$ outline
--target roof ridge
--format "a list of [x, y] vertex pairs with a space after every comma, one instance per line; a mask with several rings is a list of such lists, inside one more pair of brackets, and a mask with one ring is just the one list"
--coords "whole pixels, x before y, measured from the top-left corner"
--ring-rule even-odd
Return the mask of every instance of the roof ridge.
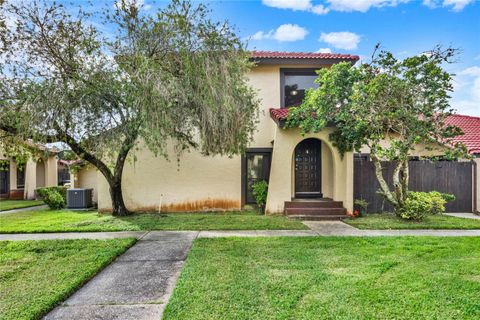
[[464, 117], [469, 118], [470, 118], [478, 120], [480, 120], [480, 116], [465, 115], [461, 114], [452, 114], [448, 116]]

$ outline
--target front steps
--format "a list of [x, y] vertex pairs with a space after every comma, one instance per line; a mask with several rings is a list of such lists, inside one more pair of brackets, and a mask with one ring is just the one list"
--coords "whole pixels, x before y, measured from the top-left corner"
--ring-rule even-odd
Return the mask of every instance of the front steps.
[[339, 220], [347, 218], [346, 211], [341, 201], [335, 201], [325, 198], [320, 199], [292, 199], [292, 201], [286, 201], [284, 211], [286, 216], [291, 219], [316, 221], [323, 220]]

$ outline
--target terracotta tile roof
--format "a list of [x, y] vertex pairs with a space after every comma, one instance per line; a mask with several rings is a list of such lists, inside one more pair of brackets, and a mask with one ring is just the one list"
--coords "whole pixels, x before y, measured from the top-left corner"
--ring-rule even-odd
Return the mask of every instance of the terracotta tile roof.
[[[465, 115], [455, 114], [447, 117], [446, 122], [448, 125], [453, 125], [461, 128], [464, 133], [465, 134], [452, 139], [456, 142], [462, 142], [467, 147], [469, 154], [480, 154], [480, 117], [469, 116]], [[288, 115], [288, 108], [279, 109], [271, 108], [270, 113], [271, 118], [277, 123], [286, 119]]]
[[270, 108], [269, 111], [270, 111], [270, 115], [273, 120], [278, 123], [279, 121], [286, 120], [286, 119], [288, 115], [288, 108], [284, 108], [280, 109]]
[[455, 114], [450, 116], [446, 120], [447, 125], [453, 125], [461, 128], [465, 135], [458, 136], [453, 140], [456, 142], [461, 142], [467, 147], [469, 154], [480, 154], [480, 117]]
[[251, 54], [252, 58], [265, 59], [332, 59], [351, 60], [355, 61], [359, 60], [359, 56], [357, 55], [344, 54], [328, 53], [319, 53], [297, 52], [287, 52], [265, 51], [252, 51]]

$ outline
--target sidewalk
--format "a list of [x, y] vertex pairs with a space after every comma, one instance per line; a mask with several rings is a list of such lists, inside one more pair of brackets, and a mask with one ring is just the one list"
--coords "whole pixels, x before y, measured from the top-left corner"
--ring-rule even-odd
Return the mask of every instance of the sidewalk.
[[[296, 237], [301, 236], [406, 236], [443, 236], [447, 237], [454, 236], [480, 236], [480, 229], [472, 230], [431, 230], [427, 229], [407, 230], [361, 230], [353, 227], [340, 221], [305, 221], [304, 224], [308, 226], [311, 230], [271, 230], [223, 231], [177, 231], [180, 232], [188, 232], [197, 234], [198, 238], [239, 237], [265, 237], [288, 236]], [[137, 239], [143, 239], [155, 236], [160, 236], [166, 238], [175, 231], [122, 231], [118, 232], [82, 232], [60, 233], [34, 233], [12, 234], [0, 234], [0, 241], [5, 240], [41, 240], [64, 239], [104, 239], [133, 237]]]
[[0, 211], [0, 214], [5, 214], [16, 213], [26, 211], [37, 210], [47, 208], [47, 205], [41, 205], [43, 204], [39, 205], [28, 207], [21, 208], [9, 210], [4, 211]]
[[165, 307], [171, 295], [181, 269], [194, 240], [199, 232], [164, 232], [159, 233], [153, 232], [144, 236], [132, 247], [59, 306], [49, 313], [44, 319], [76, 319], [80, 320], [101, 319], [146, 320], [161, 319]]

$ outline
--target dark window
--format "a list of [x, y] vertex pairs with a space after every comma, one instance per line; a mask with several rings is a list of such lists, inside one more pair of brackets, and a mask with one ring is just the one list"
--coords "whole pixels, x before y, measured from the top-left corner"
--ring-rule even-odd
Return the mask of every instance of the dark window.
[[282, 107], [288, 107], [293, 106], [300, 105], [305, 97], [305, 93], [307, 89], [317, 88], [319, 86], [313, 81], [318, 77], [314, 69], [281, 69], [282, 103]]
[[271, 149], [267, 148], [268, 149], [252, 149], [248, 150], [243, 158], [243, 178], [244, 198], [244, 203], [249, 204], [255, 204], [255, 199], [252, 192], [252, 185], [256, 182], [264, 180], [268, 182], [269, 180], [270, 169], [271, 159]]
[[58, 185], [61, 186], [65, 185], [66, 183], [70, 183], [70, 173], [68, 167], [60, 166], [58, 168]]
[[8, 160], [0, 160], [0, 194], [8, 194], [9, 190], [9, 164], [10, 164]]
[[24, 189], [25, 181], [25, 167], [21, 168], [17, 168], [17, 189]]

